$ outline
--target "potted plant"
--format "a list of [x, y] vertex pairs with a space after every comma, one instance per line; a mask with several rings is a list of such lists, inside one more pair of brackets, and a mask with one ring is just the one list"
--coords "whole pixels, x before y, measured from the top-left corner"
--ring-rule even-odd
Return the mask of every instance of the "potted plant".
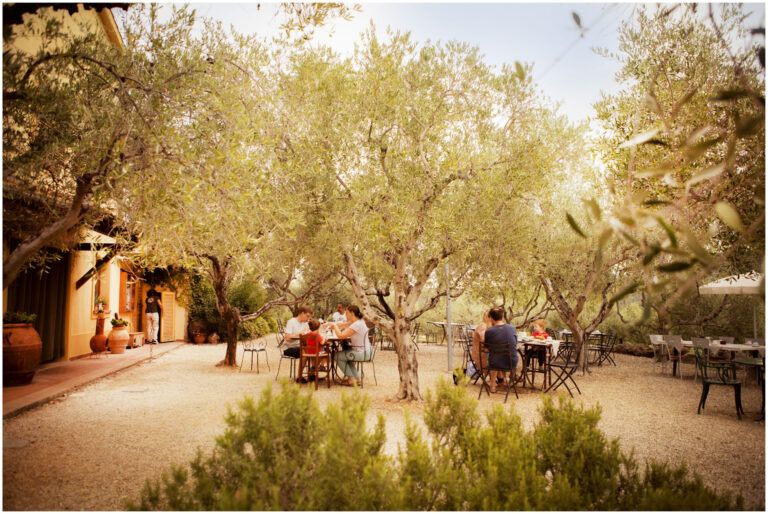
[[112, 318], [111, 323], [113, 328], [109, 335], [109, 349], [114, 354], [124, 353], [126, 347], [129, 343], [130, 337], [128, 330], [129, 321], [121, 318]]
[[200, 344], [204, 344], [206, 341], [207, 336], [205, 332], [200, 330], [196, 330], [191, 332], [193, 339], [194, 343], [199, 345]]
[[32, 324], [36, 319], [37, 315], [23, 312], [8, 312], [3, 315], [3, 386], [11, 386], [29, 384], [32, 380], [40, 361], [42, 353], [42, 342], [39, 335]]

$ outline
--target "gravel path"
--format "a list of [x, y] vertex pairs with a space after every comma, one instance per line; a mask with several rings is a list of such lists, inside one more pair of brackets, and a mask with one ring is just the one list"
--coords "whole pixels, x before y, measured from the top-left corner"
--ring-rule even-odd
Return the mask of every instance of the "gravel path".
[[[224, 346], [202, 346], [186, 345], [155, 360], [101, 380], [46, 405], [4, 421], [3, 500], [4, 510], [122, 510], [124, 498], [137, 498], [146, 477], [156, 476], [170, 464], [190, 461], [198, 447], [207, 450], [224, 427], [223, 417], [228, 407], [247, 394], [255, 396], [274, 379], [279, 357], [271, 336], [269, 354], [271, 372], [267, 372], [262, 361], [262, 373], [240, 372], [213, 366], [224, 356]], [[610, 437], [619, 437], [624, 450], [633, 448], [639, 461], [651, 458], [676, 463], [685, 460], [710, 486], [742, 494], [748, 508], [761, 508], [765, 503], [765, 425], [752, 421], [760, 410], [760, 390], [752, 383], [743, 390], [744, 420], [736, 420], [732, 391], [721, 388], [712, 389], [705, 413], [696, 415], [701, 383], [661, 375], [649, 359], [619, 355], [616, 366], [596, 368], [591, 375], [577, 377], [583, 393], [578, 399], [589, 405], [599, 403], [603, 410], [601, 427]], [[405, 409], [420, 417], [422, 407], [390, 401], [397, 385], [397, 367], [394, 352], [377, 352], [377, 386], [368, 365], [365, 390], [372, 400], [371, 419], [379, 412], [385, 414], [389, 436], [386, 451], [394, 453], [403, 434]], [[423, 393], [440, 377], [446, 377], [446, 347], [421, 345], [419, 368]], [[528, 428], [535, 424], [540, 395], [523, 391], [520, 400], [510, 400]], [[322, 405], [337, 399], [344, 388], [320, 389], [315, 396]], [[503, 402], [503, 394], [481, 400], [480, 409]], [[288, 375], [285, 362], [280, 375]], [[456, 353], [455, 362], [460, 362], [460, 353]], [[470, 386], [476, 396], [477, 386]]]

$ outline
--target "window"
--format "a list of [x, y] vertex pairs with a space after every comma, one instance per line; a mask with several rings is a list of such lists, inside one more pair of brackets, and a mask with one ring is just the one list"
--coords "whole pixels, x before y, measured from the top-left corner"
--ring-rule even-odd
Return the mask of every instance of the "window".
[[137, 281], [135, 277], [123, 271], [121, 273], [121, 300], [122, 298], [121, 312], [131, 312], [136, 309], [136, 299]]
[[97, 314], [100, 312], [108, 312], [108, 302], [107, 293], [102, 274], [98, 272], [93, 275], [92, 282], [93, 285], [92, 294], [93, 314]]

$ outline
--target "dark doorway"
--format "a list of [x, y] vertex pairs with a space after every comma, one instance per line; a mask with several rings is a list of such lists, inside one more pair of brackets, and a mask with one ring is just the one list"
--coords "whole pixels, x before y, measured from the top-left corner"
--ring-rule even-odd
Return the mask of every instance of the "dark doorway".
[[31, 268], [20, 274], [8, 288], [7, 305], [7, 312], [18, 311], [37, 314], [37, 318], [34, 325], [40, 335], [43, 345], [42, 350], [41, 363], [54, 361], [64, 356], [65, 352], [65, 332], [66, 308], [70, 255], [66, 253], [58, 260], [47, 263], [47, 269], [41, 272], [39, 268]]

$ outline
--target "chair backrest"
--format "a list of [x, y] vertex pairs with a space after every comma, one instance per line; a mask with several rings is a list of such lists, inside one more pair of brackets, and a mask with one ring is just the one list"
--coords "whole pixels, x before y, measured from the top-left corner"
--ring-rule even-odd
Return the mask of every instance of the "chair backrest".
[[[486, 338], [484, 345], [489, 354], [488, 363], [488, 368], [491, 369], [490, 362], [494, 357], [501, 356], [508, 356], [510, 363], [510, 367], [513, 360], [512, 349], [509, 343], [505, 341], [489, 342]], [[512, 368], [505, 368], [506, 371]]]
[[559, 363], [571, 364], [577, 361], [577, 357], [575, 357], [576, 352], [575, 349], [575, 343], [571, 342], [561, 342], [559, 346], [557, 354], [553, 360]]
[[664, 342], [664, 337], [663, 335], [651, 334], [649, 337], [651, 344], [660, 344]]
[[707, 350], [709, 349], [710, 344], [710, 340], [706, 338], [693, 337], [691, 340], [694, 347], [695, 348], [701, 348]]
[[279, 348], [283, 346], [285, 342], [285, 333], [281, 330], [275, 334], [278, 349]]
[[746, 338], [745, 341], [748, 344], [752, 344], [756, 343], [761, 346], [764, 346], [765, 342], [764, 338]]

